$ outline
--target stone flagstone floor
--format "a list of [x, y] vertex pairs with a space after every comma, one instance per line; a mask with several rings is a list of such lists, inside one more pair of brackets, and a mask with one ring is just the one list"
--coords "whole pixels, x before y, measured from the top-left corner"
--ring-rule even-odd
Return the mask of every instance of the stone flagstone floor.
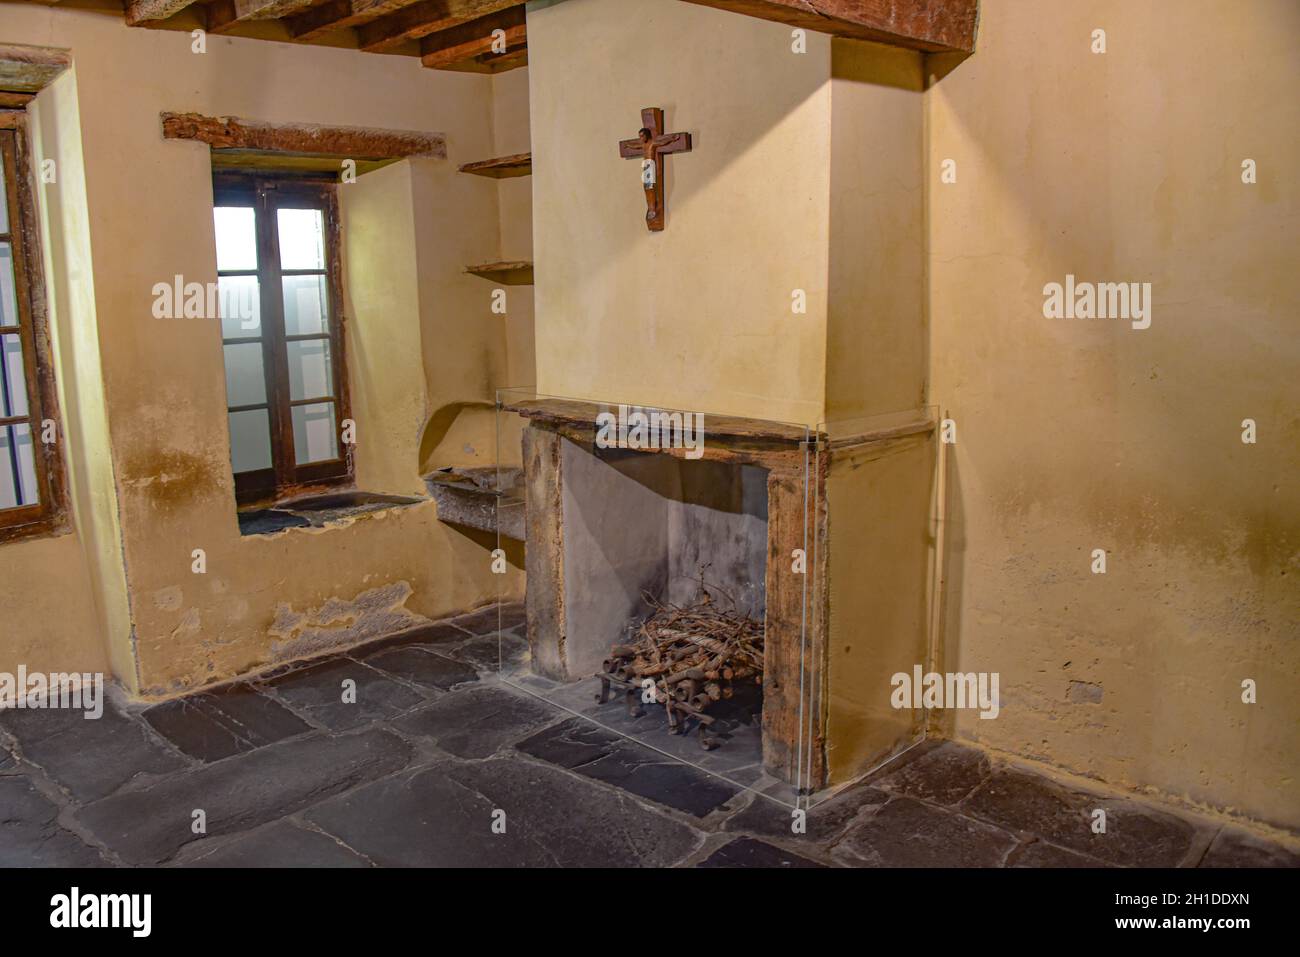
[[[846, 790], [809, 812], [807, 834], [793, 835], [787, 808], [573, 717], [490, 676], [499, 640], [515, 652], [522, 648], [522, 609], [511, 607], [499, 638], [494, 608], [250, 682], [147, 707], [110, 700], [100, 721], [67, 711], [0, 710], [0, 866], [483, 866], [920, 867], [1298, 866], [1300, 855], [1249, 832], [1131, 799], [1078, 791], [946, 741], [913, 750], [907, 763]], [[1098, 806], [1107, 810], [1107, 834], [1092, 834], [1089, 814]], [[342, 681], [356, 680], [357, 704], [341, 702]], [[496, 809], [506, 811], [506, 833], [494, 834], [490, 826]], [[192, 833], [193, 810], [206, 814], [206, 834]]]

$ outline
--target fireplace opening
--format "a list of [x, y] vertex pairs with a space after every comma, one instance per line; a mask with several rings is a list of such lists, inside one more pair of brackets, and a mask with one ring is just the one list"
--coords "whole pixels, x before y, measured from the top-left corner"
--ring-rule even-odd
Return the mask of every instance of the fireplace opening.
[[657, 722], [664, 731], [696, 734], [706, 751], [727, 743], [738, 725], [758, 727], [761, 722], [762, 653], [767, 547], [767, 471], [754, 465], [687, 459], [666, 453], [582, 447], [566, 440], [563, 449], [564, 598], [566, 654], [571, 674], [590, 676], [598, 700], [612, 713], [623, 707], [628, 718]]

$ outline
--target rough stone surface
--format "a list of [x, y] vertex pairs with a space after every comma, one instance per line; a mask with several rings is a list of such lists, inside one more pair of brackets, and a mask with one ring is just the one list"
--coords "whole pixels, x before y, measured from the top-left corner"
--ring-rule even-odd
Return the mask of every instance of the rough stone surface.
[[503, 670], [509, 672], [516, 670], [526, 660], [528, 649], [527, 640], [507, 632], [474, 638], [458, 646], [451, 654], [483, 671], [495, 672]]
[[819, 863], [753, 838], [743, 837], [732, 841], [717, 850], [697, 866], [705, 868], [817, 868], [826, 866]]
[[100, 866], [104, 863], [98, 851], [88, 846], [78, 837], [57, 824], [58, 807], [39, 792], [26, 776], [14, 775], [0, 779], [0, 867], [83, 867]]
[[968, 796], [990, 773], [989, 761], [981, 752], [949, 742], [942, 742], [894, 772], [874, 782], [880, 787], [937, 804], [953, 805]]
[[41, 767], [49, 777], [62, 786], [78, 801], [92, 801], [112, 793], [134, 778], [176, 771], [187, 766], [186, 761], [153, 739], [142, 724], [121, 712], [111, 699], [105, 699], [103, 715], [97, 719], [86, 719], [80, 710], [0, 710], [0, 726], [14, 735], [23, 756], [30, 762]]
[[884, 867], [995, 867], [1000, 865], [1017, 841], [1006, 831], [947, 810], [936, 808], [911, 798], [899, 798], [888, 803], [868, 820], [852, 827], [834, 849], [837, 855], [848, 854], [871, 866]]
[[517, 746], [522, 752], [572, 770], [579, 774], [614, 785], [642, 797], [701, 818], [719, 808], [739, 792], [738, 788], [693, 767], [680, 763], [633, 742], [600, 729], [581, 719], [575, 718], [539, 732]]
[[[339, 658], [290, 673], [276, 680], [272, 686], [276, 694], [310, 719], [332, 730], [347, 730], [404, 712], [422, 703], [425, 699], [420, 693], [389, 676], [348, 658]], [[355, 682], [355, 702], [344, 702], [344, 683], [347, 679]]]
[[1239, 828], [1225, 827], [1217, 835], [1200, 863], [1200, 867], [1213, 868], [1259, 867], [1276, 868], [1300, 868], [1300, 855], [1280, 845], [1268, 842]]
[[526, 619], [525, 607], [524, 603], [504, 603], [499, 606], [492, 604], [469, 614], [451, 620], [453, 624], [473, 634], [483, 634], [516, 628], [525, 623]]
[[447, 690], [457, 685], [478, 680], [478, 674], [474, 668], [464, 663], [418, 647], [403, 646], [381, 651], [363, 658], [364, 663], [389, 674], [429, 688]]
[[[667, 866], [682, 860], [698, 847], [702, 838], [686, 826], [639, 805], [623, 793], [587, 782], [554, 768], [499, 758], [471, 764], [445, 763], [389, 778], [328, 802], [306, 814], [309, 820], [378, 864], [394, 866], [481, 867], [594, 867]], [[504, 833], [493, 832], [496, 810], [505, 810]]]
[[490, 756], [506, 744], [519, 740], [538, 728], [558, 720], [560, 713], [524, 694], [487, 686], [468, 688], [448, 695], [395, 721], [393, 726], [405, 734], [429, 738], [443, 750], [464, 758], [481, 758]]
[[17, 765], [16, 760], [6, 746], [0, 743], [0, 773], [4, 773], [15, 769]]
[[1113, 866], [1096, 859], [1040, 840], [1036, 840], [1013, 851], [1007, 862], [1007, 866], [1017, 868], [1101, 868]]
[[851, 787], [830, 799], [809, 809], [805, 818], [806, 832], [796, 838], [792, 831], [792, 808], [781, 802], [755, 797], [746, 808], [728, 818], [723, 825], [724, 830], [742, 832], [782, 839], [806, 840], [818, 843], [832, 842], [861, 814], [868, 814], [886, 803], [893, 796], [877, 788], [869, 786]]
[[194, 848], [195, 853], [183, 862], [183, 866], [229, 868], [264, 867], [314, 868], [319, 867], [364, 868], [372, 866], [369, 862], [341, 844], [334, 838], [287, 821], [279, 821], [208, 850], [204, 850], [200, 841]]
[[310, 731], [311, 727], [283, 706], [244, 684], [217, 694], [199, 694], [162, 703], [145, 710], [142, 716], [156, 731], [183, 752], [203, 761], [214, 761]]
[[[1132, 802], [1069, 790], [1047, 779], [1027, 772], [1009, 768], [998, 771], [962, 804], [963, 811], [1010, 829], [1035, 833], [1052, 842], [1111, 863], [1127, 866], [1177, 867], [1190, 850], [1197, 829], [1185, 821], [1157, 809]], [[1093, 811], [1100, 808], [1106, 811], [1106, 832], [1102, 834], [1092, 832]]]
[[145, 864], [166, 860], [186, 844], [198, 839], [191, 828], [195, 808], [205, 811], [208, 837], [255, 827], [304, 808], [365, 781], [404, 768], [410, 756], [410, 747], [390, 732], [373, 730], [337, 737], [311, 736], [277, 744], [206, 766], [188, 774], [171, 777], [150, 788], [120, 793], [92, 804], [76, 812], [79, 820], [128, 863]]

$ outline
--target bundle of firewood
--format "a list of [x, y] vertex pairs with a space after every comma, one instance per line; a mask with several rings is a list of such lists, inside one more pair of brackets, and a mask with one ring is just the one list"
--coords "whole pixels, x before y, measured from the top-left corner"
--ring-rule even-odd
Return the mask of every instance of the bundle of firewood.
[[[666, 707], [672, 730], [681, 730], [677, 713], [700, 718], [702, 725], [712, 723], [702, 714], [713, 702], [732, 697], [741, 682], [761, 685], [763, 670], [763, 623], [718, 606], [703, 587], [698, 601], [685, 607], [659, 601], [643, 593], [644, 599], [654, 612], [636, 628], [630, 640], [614, 646], [600, 678], [613, 678], [631, 691], [641, 688], [643, 701], [649, 701], [647, 680], [653, 680], [654, 700]], [[601, 701], [609, 695], [607, 690], [602, 693]]]

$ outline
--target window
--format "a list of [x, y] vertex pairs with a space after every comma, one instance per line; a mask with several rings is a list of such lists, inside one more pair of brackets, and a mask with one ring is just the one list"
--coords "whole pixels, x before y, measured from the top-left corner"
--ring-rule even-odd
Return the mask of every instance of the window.
[[57, 407], [45, 322], [39, 257], [34, 239], [37, 234], [21, 114], [0, 112], [0, 301], [0, 542], [50, 530], [62, 519], [65, 492], [55, 424]]
[[237, 500], [242, 503], [285, 497], [352, 480], [352, 448], [342, 441], [341, 430], [349, 415], [343, 348], [337, 205], [334, 184], [247, 175], [219, 175], [214, 178], [214, 214], [229, 431]]

